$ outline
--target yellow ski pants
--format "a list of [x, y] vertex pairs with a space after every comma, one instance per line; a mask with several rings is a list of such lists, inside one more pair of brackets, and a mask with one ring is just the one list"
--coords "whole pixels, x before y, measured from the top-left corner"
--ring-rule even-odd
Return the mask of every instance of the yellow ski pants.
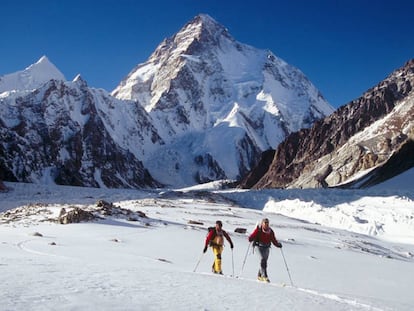
[[213, 253], [215, 257], [214, 262], [212, 268], [213, 268], [213, 272], [217, 273], [221, 273], [222, 272], [221, 263], [221, 255], [223, 251], [223, 246], [219, 245], [213, 245], [212, 248]]

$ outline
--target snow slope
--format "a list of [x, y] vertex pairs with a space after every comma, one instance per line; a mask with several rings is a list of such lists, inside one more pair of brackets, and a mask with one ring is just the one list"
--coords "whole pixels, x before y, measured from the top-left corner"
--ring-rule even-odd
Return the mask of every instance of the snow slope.
[[[407, 187], [386, 191], [375, 189], [362, 191], [332, 190], [259, 191], [219, 190], [220, 182], [207, 185], [173, 191], [145, 191], [66, 187], [28, 184], [5, 183], [14, 190], [0, 194], [0, 222], [0, 298], [3, 310], [261, 310], [412, 310], [414, 303], [411, 289], [414, 272], [414, 198], [413, 191]], [[272, 248], [269, 261], [270, 285], [255, 281], [259, 260], [249, 247], [246, 234], [235, 233], [234, 229], [240, 227], [251, 231], [263, 216], [269, 217], [278, 238], [283, 244], [283, 254], [292, 279], [291, 284], [281, 250]], [[128, 221], [127, 215], [109, 216], [94, 222], [64, 225], [41, 220], [55, 217], [64, 206], [68, 211], [75, 206], [93, 209], [98, 200], [105, 200], [125, 209], [143, 212], [147, 217]], [[233, 252], [226, 244], [223, 255], [224, 277], [210, 274], [213, 257], [210, 250], [203, 256], [202, 251], [207, 229], [218, 219], [222, 220], [235, 245]], [[375, 219], [379, 213], [386, 223], [381, 234], [359, 233], [355, 226], [341, 227], [334, 219], [345, 210], [344, 205], [352, 208], [346, 216], [342, 215], [345, 223], [363, 223], [352, 210], [364, 211], [366, 220]], [[284, 216], [271, 207], [276, 202], [285, 202], [291, 209], [292, 217]], [[392, 222], [401, 226], [400, 237], [387, 227]], [[324, 214], [332, 209], [332, 223]], [[318, 211], [312, 206], [311, 201], [318, 204]], [[314, 218], [308, 221], [308, 213], [313, 213]], [[388, 208], [377, 208], [386, 204]]]

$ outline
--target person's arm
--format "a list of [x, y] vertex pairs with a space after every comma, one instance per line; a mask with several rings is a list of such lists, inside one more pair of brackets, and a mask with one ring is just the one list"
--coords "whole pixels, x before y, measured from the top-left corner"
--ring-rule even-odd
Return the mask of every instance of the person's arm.
[[255, 229], [251, 234], [248, 239], [249, 241], [250, 242], [254, 241], [257, 235], [259, 228], [260, 227], [256, 227]]
[[213, 230], [210, 230], [207, 236], [206, 235], [205, 243], [203, 251], [205, 253], [207, 250], [209, 244], [212, 238], [213, 234]]
[[282, 246], [282, 244], [277, 240], [273, 230], [271, 232], [271, 240], [274, 245], [279, 248], [283, 247]]
[[232, 241], [230, 237], [226, 231], [223, 231], [223, 233], [225, 237], [228, 241], [230, 244], [231, 249], [233, 249], [234, 246]]

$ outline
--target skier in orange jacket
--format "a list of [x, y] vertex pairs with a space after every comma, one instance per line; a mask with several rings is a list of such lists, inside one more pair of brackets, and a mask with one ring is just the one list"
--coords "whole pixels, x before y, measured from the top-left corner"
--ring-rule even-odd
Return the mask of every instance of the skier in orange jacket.
[[221, 255], [223, 251], [224, 239], [225, 237], [230, 244], [232, 250], [234, 246], [230, 237], [227, 232], [222, 229], [222, 223], [219, 219], [216, 223], [215, 228], [209, 228], [209, 232], [205, 240], [205, 246], [203, 250], [204, 254], [207, 250], [208, 246], [210, 246], [215, 256], [215, 259], [212, 268], [213, 273], [222, 274], [221, 262], [222, 258]]

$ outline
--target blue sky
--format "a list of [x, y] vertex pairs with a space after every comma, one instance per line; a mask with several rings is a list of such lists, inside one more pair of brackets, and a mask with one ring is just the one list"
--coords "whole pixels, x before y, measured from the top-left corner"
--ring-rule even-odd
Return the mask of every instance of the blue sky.
[[37, 61], [44, 54], [58, 67], [69, 81], [80, 73], [91, 87], [103, 88], [110, 91], [137, 65], [145, 61], [163, 39], [172, 35], [199, 13], [206, 13], [225, 26], [236, 40], [261, 49], [269, 49], [276, 55], [304, 72], [334, 107], [338, 107], [356, 98], [414, 56], [414, 31], [413, 22], [414, 2], [407, 0], [382, 1], [360, 0], [349, 1], [331, 0], [283, 0], [262, 0], [248, 1], [218, 0], [158, 1], [107, 0], [93, 1], [39, 0], [35, 1], [3, 0], [1, 5], [0, 32], [0, 75], [18, 71]]

